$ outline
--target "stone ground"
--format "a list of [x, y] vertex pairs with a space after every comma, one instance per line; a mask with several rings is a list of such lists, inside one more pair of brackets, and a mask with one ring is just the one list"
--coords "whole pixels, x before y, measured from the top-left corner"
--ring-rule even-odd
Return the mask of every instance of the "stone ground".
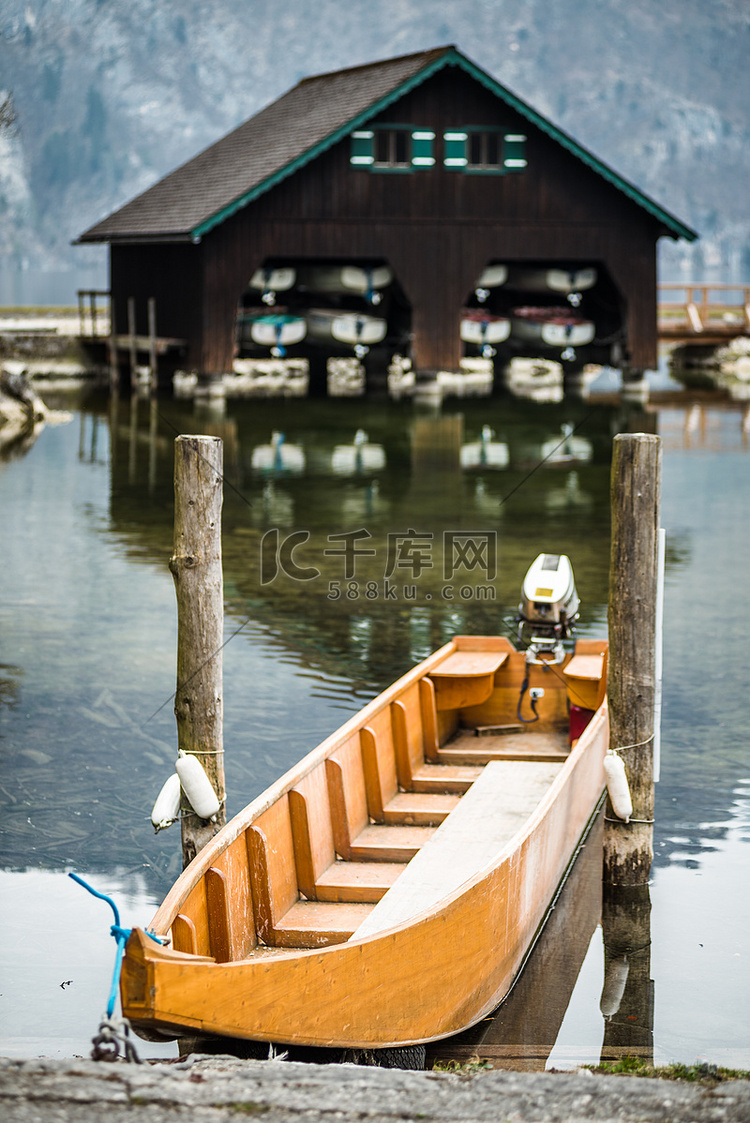
[[407, 1071], [348, 1065], [320, 1065], [193, 1055], [179, 1062], [136, 1065], [99, 1063], [91, 1061], [0, 1059], [0, 1112], [5, 1123], [106, 1123], [211, 1123], [257, 1116], [269, 1123], [389, 1123], [404, 1120], [541, 1123], [664, 1121], [670, 1123], [750, 1123], [750, 1081], [735, 1081], [708, 1088], [686, 1083], [586, 1073], [530, 1073], [491, 1071], [468, 1074]]

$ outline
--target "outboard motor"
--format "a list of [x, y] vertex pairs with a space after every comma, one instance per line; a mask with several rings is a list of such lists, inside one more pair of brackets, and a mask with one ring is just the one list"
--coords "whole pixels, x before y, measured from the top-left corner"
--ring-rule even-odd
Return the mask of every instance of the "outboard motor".
[[530, 567], [524, 579], [522, 589], [522, 599], [519, 605], [518, 636], [520, 642], [527, 645], [527, 663], [562, 662], [565, 655], [563, 641], [571, 637], [578, 617], [579, 602], [570, 561], [566, 555], [554, 554], [540, 554]]
[[[564, 640], [571, 638], [578, 615], [579, 602], [569, 557], [557, 554], [540, 554], [529, 568], [522, 585], [522, 599], [519, 605], [518, 628], [519, 643], [526, 645], [526, 667], [517, 705], [517, 719], [525, 724], [539, 720], [537, 706], [546, 691], [540, 687], [529, 688], [531, 665], [539, 665], [546, 671], [551, 665], [561, 663], [565, 657]], [[528, 689], [532, 717], [524, 717], [522, 713], [524, 698]]]

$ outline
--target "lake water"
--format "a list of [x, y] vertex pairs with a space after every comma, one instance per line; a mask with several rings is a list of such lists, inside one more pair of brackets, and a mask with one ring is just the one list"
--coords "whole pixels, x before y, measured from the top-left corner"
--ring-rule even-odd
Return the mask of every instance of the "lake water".
[[[225, 600], [224, 708], [228, 813], [233, 814], [385, 685], [455, 632], [512, 632], [522, 575], [541, 550], [570, 555], [583, 605], [579, 635], [598, 635], [606, 628], [609, 533], [609, 465], [612, 435], [625, 430], [659, 432], [664, 450], [662, 521], [667, 530], [662, 761], [657, 795], [650, 960], [654, 1059], [750, 1067], [750, 721], [748, 714], [750, 479], [747, 407], [721, 401], [653, 407], [647, 413], [608, 401], [530, 402], [509, 398], [446, 400], [440, 410], [402, 401], [272, 399], [228, 402], [225, 415], [205, 413], [190, 401], [111, 401], [92, 393], [59, 404], [70, 411], [66, 421], [45, 427], [29, 450], [0, 463], [0, 892], [4, 917], [0, 935], [0, 1054], [85, 1056], [107, 999], [114, 956], [110, 910], [66, 878], [73, 869], [116, 899], [125, 925], [146, 922], [181, 866], [178, 828], [154, 836], [149, 817], [155, 795], [174, 766], [176, 609], [171, 573], [173, 439], [178, 432], [223, 436], [226, 481], [223, 517]], [[589, 889], [575, 911], [581, 923], [575, 956], [564, 931], [548, 952], [560, 1013], [553, 1040], [535, 1040], [527, 1018], [515, 1044], [557, 1067], [598, 1060], [609, 1029], [600, 1012], [604, 948], [596, 910], [583, 925], [598, 891]], [[449, 564], [456, 543], [496, 542], [498, 577]], [[560, 439], [563, 424], [576, 427], [568, 460], [540, 462]], [[318, 576], [295, 580], [283, 547], [297, 543], [292, 560]], [[142, 1055], [174, 1054], [175, 1047], [143, 1044]]]

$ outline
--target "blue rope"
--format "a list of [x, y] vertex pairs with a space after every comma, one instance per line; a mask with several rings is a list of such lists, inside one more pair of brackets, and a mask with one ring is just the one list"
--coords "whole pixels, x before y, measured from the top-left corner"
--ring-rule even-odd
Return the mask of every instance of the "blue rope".
[[117, 942], [117, 950], [112, 981], [106, 1013], [107, 1017], [111, 1017], [114, 1011], [125, 945], [132, 931], [121, 927], [119, 912], [115, 903], [110, 897], [96, 890], [77, 874], [70, 872], [69, 876], [91, 894], [109, 904], [113, 911], [115, 922], [110, 928], [110, 932]]

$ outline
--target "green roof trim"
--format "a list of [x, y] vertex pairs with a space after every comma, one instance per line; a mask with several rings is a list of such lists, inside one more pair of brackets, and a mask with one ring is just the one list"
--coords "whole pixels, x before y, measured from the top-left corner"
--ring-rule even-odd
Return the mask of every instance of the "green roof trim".
[[199, 238], [285, 179], [343, 139], [411, 90], [420, 85], [446, 64], [445, 56], [435, 60], [410, 78], [403, 82], [346, 123], [327, 137], [266, 179], [191, 230], [191, 237]]
[[629, 182], [615, 172], [571, 137], [548, 120], [453, 48], [452, 57], [441, 61], [461, 68], [546, 134], [553, 139], [670, 229], [676, 236], [691, 242], [699, 238], [697, 233], [661, 207]]
[[636, 187], [615, 172], [586, 149], [466, 57], [452, 45], [423, 68], [353, 117], [325, 138], [190, 230], [190, 235], [194, 240], [199, 238], [290, 176], [376, 116], [393, 103], [447, 66], [458, 66], [478, 82], [620, 191], [664, 225], [673, 236], [691, 242], [697, 240], [698, 234], [645, 195]]

